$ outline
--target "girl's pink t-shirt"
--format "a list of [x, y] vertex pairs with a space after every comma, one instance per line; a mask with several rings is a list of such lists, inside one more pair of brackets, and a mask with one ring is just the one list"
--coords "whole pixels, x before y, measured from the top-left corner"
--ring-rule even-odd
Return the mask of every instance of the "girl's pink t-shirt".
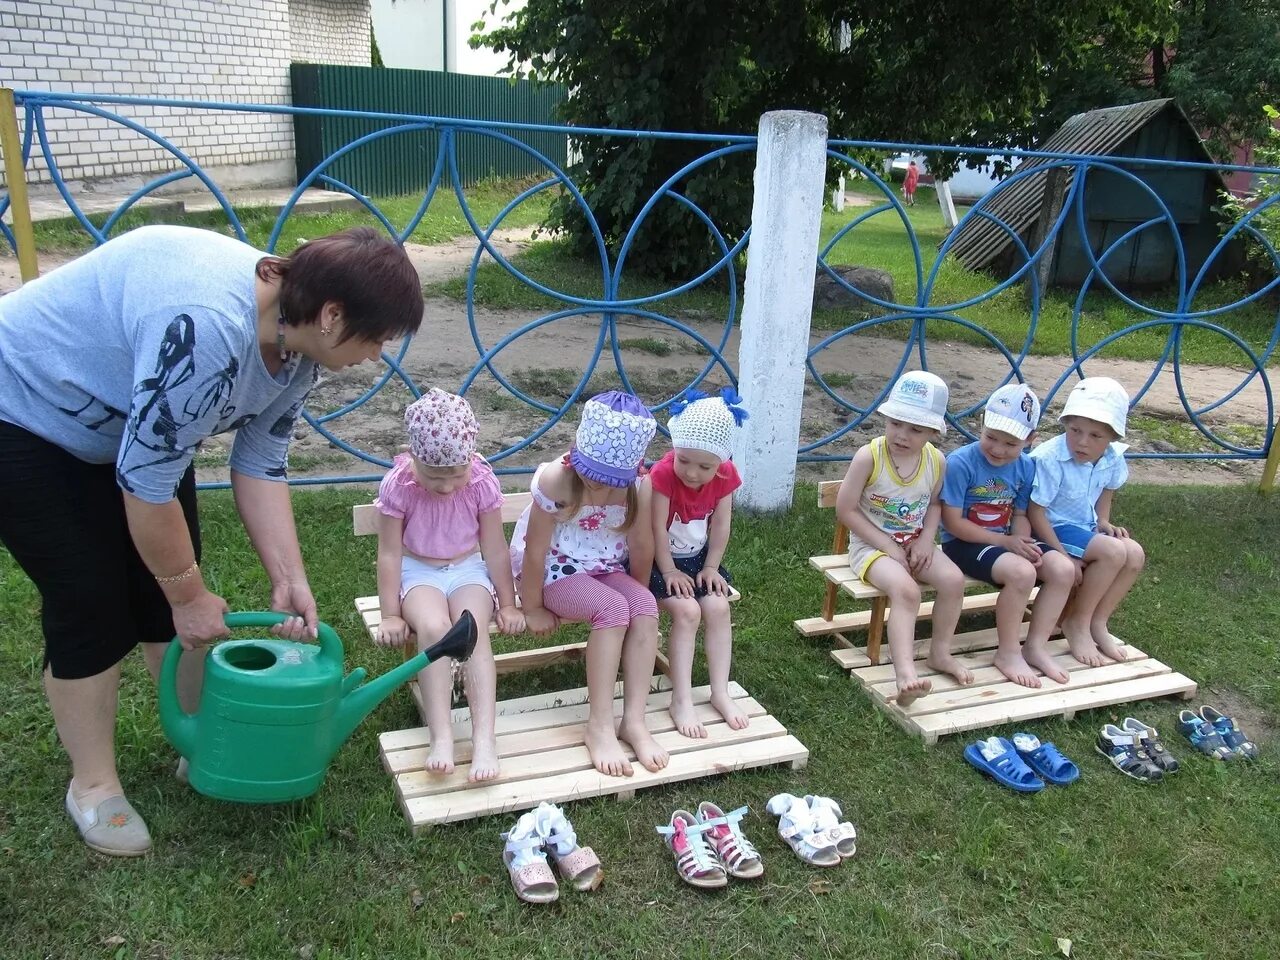
[[405, 548], [416, 555], [433, 559], [448, 559], [456, 557], [479, 543], [479, 515], [501, 508], [502, 503], [501, 488], [491, 467], [479, 455], [473, 458], [470, 480], [466, 486], [448, 496], [440, 496], [419, 485], [414, 476], [412, 458], [407, 453], [395, 457], [392, 468], [382, 479], [375, 505], [382, 514], [404, 520], [403, 543]]

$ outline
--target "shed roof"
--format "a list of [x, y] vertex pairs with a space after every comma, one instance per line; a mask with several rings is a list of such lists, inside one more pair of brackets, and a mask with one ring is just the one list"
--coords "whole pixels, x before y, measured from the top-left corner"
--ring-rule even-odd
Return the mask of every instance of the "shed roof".
[[[1171, 99], [1165, 98], [1089, 111], [1070, 117], [1055, 134], [1038, 146], [1039, 150], [1061, 154], [1110, 155], [1134, 134], [1167, 108], [1174, 110], [1193, 133], [1195, 128]], [[1048, 176], [1046, 171], [1027, 176], [1007, 187], [999, 187], [982, 209], [1006, 223], [1017, 235], [1025, 235], [1040, 214]], [[975, 270], [985, 267], [998, 257], [1012, 241], [1007, 232], [996, 222], [977, 216], [968, 220], [958, 231], [949, 251], [964, 267]], [[1032, 158], [1020, 165], [1018, 172], [1056, 162], [1046, 158]], [[1201, 147], [1204, 162], [1212, 161], [1208, 152]], [[1068, 171], [1065, 184], [1069, 190], [1073, 174]]]

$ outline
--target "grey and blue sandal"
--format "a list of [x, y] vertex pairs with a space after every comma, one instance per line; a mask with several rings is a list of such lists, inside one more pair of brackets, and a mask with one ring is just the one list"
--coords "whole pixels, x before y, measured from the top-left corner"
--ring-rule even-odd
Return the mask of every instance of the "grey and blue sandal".
[[1108, 723], [1100, 731], [1095, 747], [1098, 753], [1109, 760], [1115, 769], [1132, 779], [1147, 783], [1158, 782], [1163, 778], [1163, 770], [1150, 758], [1136, 734], [1122, 730], [1113, 724]]
[[1123, 722], [1122, 729], [1137, 736], [1143, 748], [1151, 759], [1160, 767], [1163, 773], [1170, 774], [1177, 772], [1180, 766], [1178, 759], [1165, 747], [1156, 729], [1133, 717], [1126, 717]]
[[1224, 714], [1212, 706], [1201, 706], [1200, 715], [1211, 724], [1238, 759], [1256, 760], [1258, 756], [1258, 746], [1241, 729], [1234, 718]]
[[1198, 712], [1190, 709], [1183, 709], [1179, 715], [1179, 730], [1198, 751], [1214, 760], [1225, 761], [1236, 759], [1236, 754], [1212, 723]]

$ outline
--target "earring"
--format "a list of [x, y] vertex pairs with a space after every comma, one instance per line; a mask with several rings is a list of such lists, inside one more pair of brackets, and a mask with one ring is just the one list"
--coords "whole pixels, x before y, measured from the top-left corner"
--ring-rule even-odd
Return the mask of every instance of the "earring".
[[322, 326], [320, 331], [322, 335], [327, 336], [332, 333], [333, 328], [330, 326], [326, 327]]

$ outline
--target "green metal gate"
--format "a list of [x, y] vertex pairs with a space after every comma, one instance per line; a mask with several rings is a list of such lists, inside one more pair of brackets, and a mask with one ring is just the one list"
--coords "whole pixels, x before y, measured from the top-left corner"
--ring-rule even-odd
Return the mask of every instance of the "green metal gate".
[[[565, 96], [563, 85], [431, 71], [295, 63], [290, 66], [294, 106], [545, 124], [556, 124], [555, 109]], [[422, 191], [429, 182], [439, 147], [439, 135], [434, 130], [393, 135], [365, 144], [331, 164], [324, 172], [365, 195], [396, 195]], [[298, 115], [294, 117], [297, 174], [300, 181], [338, 149], [371, 132], [397, 125], [393, 122], [353, 117]], [[457, 134], [458, 170], [465, 186], [484, 179], [546, 176], [546, 166], [518, 148], [493, 137], [467, 132]], [[567, 138], [562, 132], [503, 131], [560, 164], [566, 162]]]

